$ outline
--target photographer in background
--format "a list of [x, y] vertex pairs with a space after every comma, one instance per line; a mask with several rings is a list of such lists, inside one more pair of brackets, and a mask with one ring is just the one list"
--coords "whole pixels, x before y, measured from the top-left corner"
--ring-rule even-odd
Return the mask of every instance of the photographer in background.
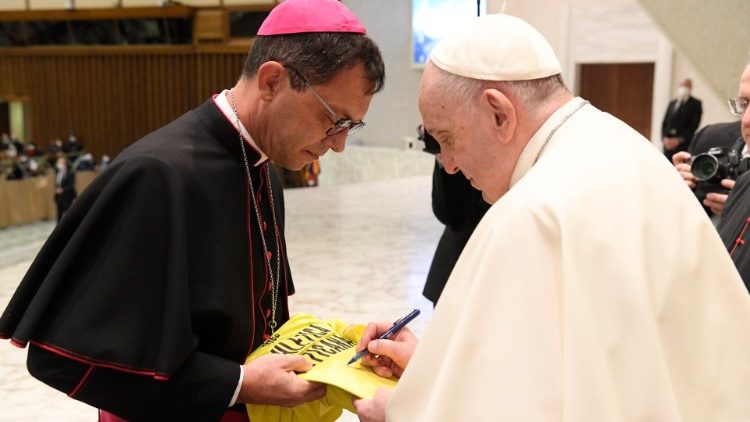
[[[687, 152], [683, 151], [675, 154], [672, 159], [675, 166], [685, 180], [689, 187], [694, 190], [695, 195], [713, 221], [717, 224], [730, 188], [721, 185], [722, 179], [729, 179], [724, 183], [729, 186], [733, 185], [735, 179], [741, 172], [739, 168], [738, 158], [742, 158], [742, 152], [745, 145], [740, 129], [740, 121], [721, 123], [706, 126], [697, 132], [693, 142]], [[728, 163], [731, 155], [733, 164], [731, 171], [717, 172], [718, 180], [699, 182], [693, 172], [699, 170], [693, 168], [692, 164], [695, 160], [704, 161], [707, 155], [718, 157], [716, 162], [722, 161]], [[704, 173], [713, 167], [708, 159], [709, 165], [702, 169]], [[725, 173], [733, 177], [722, 177], [720, 173]]]
[[435, 155], [435, 164], [433, 173], [432, 196], [432, 204], [433, 212], [439, 221], [446, 226], [437, 246], [428, 274], [423, 292], [424, 296], [436, 305], [451, 272], [463, 249], [477, 225], [491, 205], [483, 200], [481, 191], [475, 189], [462, 173], [450, 174], [445, 171], [440, 156], [440, 147], [436, 140], [419, 125], [418, 130], [419, 139], [425, 143], [424, 151]]
[[[713, 192], [707, 193], [702, 203], [716, 215], [721, 217], [718, 227], [718, 231], [734, 262], [746, 286], [750, 289], [750, 244], [746, 244], [750, 237], [750, 172], [746, 171], [747, 156], [750, 143], [750, 113], [748, 105], [750, 98], [750, 62], [741, 75], [738, 97], [729, 100], [730, 111], [736, 115], [741, 116], [740, 129], [742, 136], [729, 151], [733, 152], [738, 160], [736, 167], [733, 171], [739, 175], [736, 180], [728, 179], [721, 180], [720, 185], [729, 193]], [[700, 185], [689, 162], [689, 153], [675, 154], [673, 160], [677, 169], [689, 187], [694, 189]]]

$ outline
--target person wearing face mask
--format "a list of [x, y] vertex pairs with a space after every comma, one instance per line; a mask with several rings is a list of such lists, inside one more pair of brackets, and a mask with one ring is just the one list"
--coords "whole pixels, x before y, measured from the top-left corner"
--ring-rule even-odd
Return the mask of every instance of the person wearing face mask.
[[662, 138], [664, 153], [671, 164], [672, 156], [679, 151], [687, 151], [691, 141], [695, 132], [699, 126], [702, 114], [702, 106], [701, 101], [691, 96], [692, 81], [688, 78], [679, 83], [677, 90], [677, 97], [669, 103], [662, 122]]
[[55, 180], [55, 202], [57, 209], [57, 222], [59, 223], [63, 216], [71, 206], [76, 197], [75, 184], [75, 173], [69, 169], [68, 161], [64, 156], [57, 159], [55, 166], [56, 173]]

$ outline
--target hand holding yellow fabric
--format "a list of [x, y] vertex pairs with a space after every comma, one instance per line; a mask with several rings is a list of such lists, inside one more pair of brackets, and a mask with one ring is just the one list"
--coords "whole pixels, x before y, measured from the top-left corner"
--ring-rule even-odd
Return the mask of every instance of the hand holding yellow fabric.
[[321, 399], [290, 408], [266, 405], [247, 405], [248, 413], [252, 422], [331, 422], [336, 420], [345, 409], [356, 412], [352, 404], [354, 398], [372, 398], [379, 387], [392, 388], [396, 385], [396, 380], [379, 377], [368, 368], [361, 366], [359, 362], [347, 366], [348, 361], [356, 352], [355, 347], [365, 329], [364, 325], [347, 326], [342, 320], [321, 320], [307, 314], [297, 314], [285, 323], [268, 342], [256, 350], [248, 357], [247, 362], [270, 353], [301, 355], [312, 362], [314, 368], [297, 376], [307, 380], [328, 384], [327, 395]]

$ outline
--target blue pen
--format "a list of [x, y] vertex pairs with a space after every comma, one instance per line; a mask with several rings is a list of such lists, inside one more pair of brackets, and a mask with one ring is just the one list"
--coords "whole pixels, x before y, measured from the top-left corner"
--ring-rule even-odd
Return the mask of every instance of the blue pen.
[[[390, 328], [377, 339], [388, 339], [394, 335], [405, 326], [420, 314], [420, 309], [415, 309], [404, 317], [396, 321], [391, 328]], [[353, 363], [360, 359], [369, 353], [367, 348], [357, 353], [347, 364], [348, 365]]]

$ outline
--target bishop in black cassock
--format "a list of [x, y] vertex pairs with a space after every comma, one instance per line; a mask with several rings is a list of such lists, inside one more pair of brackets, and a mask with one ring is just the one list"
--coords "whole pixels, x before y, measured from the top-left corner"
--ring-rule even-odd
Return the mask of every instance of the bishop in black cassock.
[[[99, 408], [101, 421], [191, 420], [248, 421], [243, 402], [292, 406], [322, 397], [326, 387], [293, 376], [311, 365], [300, 357], [273, 355], [244, 364], [247, 355], [266, 340], [289, 318], [287, 297], [294, 292], [284, 241], [284, 205], [281, 187], [270, 160], [295, 170], [331, 150], [342, 152], [347, 134], [364, 125], [363, 119], [373, 95], [382, 88], [385, 76], [381, 53], [356, 17], [338, 0], [288, 0], [275, 7], [261, 26], [237, 84], [130, 146], [117, 157], [78, 198], [47, 241], [0, 318], [0, 336], [19, 346], [28, 346], [28, 369], [33, 376], [78, 400]], [[239, 409], [226, 409], [236, 402]]]
[[23, 280], [0, 321], [0, 334], [20, 347], [29, 344], [28, 367], [33, 376], [79, 400], [132, 420], [211, 420], [220, 419], [238, 382], [240, 362], [269, 335], [268, 325], [271, 309], [268, 276], [259, 232], [263, 231], [271, 252], [278, 241], [283, 262], [277, 317], [282, 324], [289, 317], [286, 296], [294, 292], [283, 236], [275, 237], [265, 173], [271, 175], [279, 232], [283, 233], [283, 191], [269, 162], [253, 166], [260, 154], [245, 143], [263, 223], [259, 226], [248, 201], [245, 175], [237, 131], [211, 100], [202, 105], [142, 139], [120, 154], [77, 200], [50, 237]]

